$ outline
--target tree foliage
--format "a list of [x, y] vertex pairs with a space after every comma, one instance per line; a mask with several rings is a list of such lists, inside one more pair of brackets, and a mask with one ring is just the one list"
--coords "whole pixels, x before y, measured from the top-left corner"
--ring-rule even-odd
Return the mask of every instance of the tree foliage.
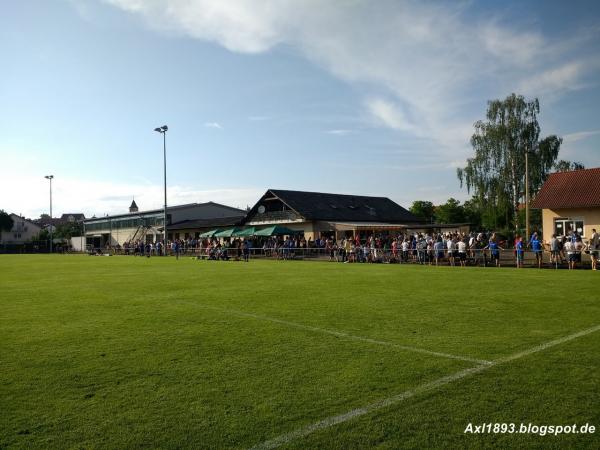
[[444, 204], [440, 205], [435, 208], [435, 213], [438, 223], [460, 223], [465, 221], [464, 207], [460, 205], [460, 201], [453, 198], [451, 198]]
[[553, 169], [557, 172], [565, 172], [577, 170], [585, 169], [585, 167], [582, 163], [578, 162], [573, 162], [564, 160], [560, 160], [554, 164]]
[[435, 208], [432, 202], [418, 200], [413, 202], [413, 203], [409, 209], [410, 212], [424, 222], [431, 223], [435, 220], [434, 211]]
[[54, 238], [59, 238], [70, 239], [71, 237], [75, 237], [82, 236], [83, 232], [83, 224], [80, 222], [64, 222], [66, 223], [61, 223], [57, 225], [54, 231]]
[[483, 219], [489, 214], [495, 215], [494, 222], [505, 222], [517, 229], [519, 205], [524, 196], [525, 186], [525, 152], [529, 154], [529, 187], [532, 195], [537, 192], [547, 177], [557, 158], [562, 139], [553, 135], [540, 140], [540, 129], [537, 119], [539, 112], [539, 103], [537, 99], [526, 101], [523, 96], [512, 94], [503, 100], [495, 100], [488, 102], [486, 119], [475, 123], [475, 132], [470, 140], [476, 155], [467, 160], [467, 166], [456, 171], [462, 187], [465, 184], [469, 192], [473, 191], [476, 202], [485, 209], [482, 213]]
[[12, 218], [8, 213], [3, 210], [0, 210], [0, 231], [9, 231], [13, 228], [14, 222]]

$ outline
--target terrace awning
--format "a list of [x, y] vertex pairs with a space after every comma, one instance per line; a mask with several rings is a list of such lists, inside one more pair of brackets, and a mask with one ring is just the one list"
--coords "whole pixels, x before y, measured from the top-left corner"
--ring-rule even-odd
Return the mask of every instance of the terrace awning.
[[230, 237], [235, 236], [235, 233], [240, 231], [241, 229], [236, 227], [232, 227], [232, 228], [223, 229], [223, 230], [217, 232], [212, 236], [217, 237]]
[[198, 236], [202, 238], [207, 238], [212, 237], [220, 230], [218, 229], [214, 229], [203, 233]]
[[254, 236], [256, 232], [256, 228], [252, 226], [253, 227], [248, 227], [237, 231], [233, 233], [233, 236], [238, 237], [245, 237]]
[[283, 226], [277, 225], [272, 225], [274, 226], [267, 227], [260, 230], [256, 231], [255, 236], [271, 236], [288, 235], [292, 235], [304, 233], [302, 231], [294, 230]]

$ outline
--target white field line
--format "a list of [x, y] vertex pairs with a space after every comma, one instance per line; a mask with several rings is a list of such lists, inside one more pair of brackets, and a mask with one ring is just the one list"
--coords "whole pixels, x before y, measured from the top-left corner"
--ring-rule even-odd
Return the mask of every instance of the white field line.
[[280, 319], [235, 310], [227, 309], [189, 302], [190, 304], [194, 304], [201, 307], [229, 314], [266, 321], [314, 332], [327, 334], [346, 339], [364, 342], [372, 344], [387, 346], [407, 351], [445, 358], [470, 362], [485, 365], [491, 364], [491, 361], [482, 360], [468, 357], [429, 350], [421, 348], [403, 345], [387, 341], [383, 341], [360, 336], [352, 335], [344, 332], [316, 327]]
[[600, 331], [600, 324], [579, 332], [547, 342], [523, 351], [496, 360], [490, 363], [463, 370], [418, 386], [399, 394], [344, 413], [339, 415], [329, 417], [302, 428], [286, 433], [257, 445], [251, 450], [258, 450], [273, 449], [297, 439], [305, 437], [317, 431], [325, 429], [398, 403], [421, 393], [435, 389], [474, 374], [482, 372], [497, 365], [507, 363], [515, 360], [547, 349], [595, 332]]

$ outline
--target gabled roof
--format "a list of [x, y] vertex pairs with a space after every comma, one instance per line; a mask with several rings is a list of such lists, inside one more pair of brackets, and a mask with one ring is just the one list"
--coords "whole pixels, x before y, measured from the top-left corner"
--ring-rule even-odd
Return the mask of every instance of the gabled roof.
[[131, 204], [129, 208], [132, 209], [138, 209], [138, 207], [134, 199], [133, 199]]
[[63, 213], [60, 219], [62, 221], [68, 221], [71, 216], [75, 221], [80, 221], [85, 219], [85, 215], [82, 213]]
[[[211, 201], [203, 203], [193, 203], [171, 206], [166, 207], [168, 213], [172, 211], [177, 210], [195, 207], [215, 206], [232, 211], [240, 215], [244, 215], [246, 211], [240, 209], [214, 202]], [[108, 218], [115, 219], [117, 218], [134, 217], [157, 214], [163, 214], [164, 208], [151, 210], [134, 212], [135, 213], [126, 213], [108, 216], [94, 217], [85, 220], [85, 223], [90, 223], [94, 221], [98, 221], [107, 220]]]
[[334, 221], [359, 222], [377, 222], [412, 223], [420, 221], [408, 211], [387, 197], [379, 197], [348, 195], [327, 193], [269, 189], [265, 196], [270, 194], [278, 198], [285, 204], [307, 220]]
[[532, 204], [532, 208], [549, 209], [561, 209], [595, 207], [600, 207], [600, 167], [598, 168], [586, 169], [573, 171], [552, 173], [541, 188]]

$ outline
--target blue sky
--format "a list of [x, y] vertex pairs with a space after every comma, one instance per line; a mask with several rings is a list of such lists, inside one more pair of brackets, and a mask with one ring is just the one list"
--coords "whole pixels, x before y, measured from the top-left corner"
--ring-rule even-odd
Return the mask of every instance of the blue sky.
[[540, 99], [542, 135], [557, 134], [564, 138], [561, 158], [580, 161], [589, 167], [600, 166], [600, 3], [592, 1], [468, 2], [333, 1], [81, 0], [26, 0], [4, 4], [0, 22], [0, 49], [3, 59], [0, 75], [0, 208], [35, 218], [48, 209], [47, 174], [54, 174], [54, 214], [83, 211], [86, 215], [124, 212], [133, 196], [142, 210], [162, 206], [162, 140], [152, 129], [167, 123], [169, 204], [211, 200], [241, 207], [252, 204], [268, 188], [278, 188], [388, 196], [406, 207], [415, 199], [443, 202], [451, 196], [464, 200], [469, 196], [459, 185], [455, 172], [472, 153], [469, 143], [473, 122], [484, 117], [487, 101], [515, 92]]

